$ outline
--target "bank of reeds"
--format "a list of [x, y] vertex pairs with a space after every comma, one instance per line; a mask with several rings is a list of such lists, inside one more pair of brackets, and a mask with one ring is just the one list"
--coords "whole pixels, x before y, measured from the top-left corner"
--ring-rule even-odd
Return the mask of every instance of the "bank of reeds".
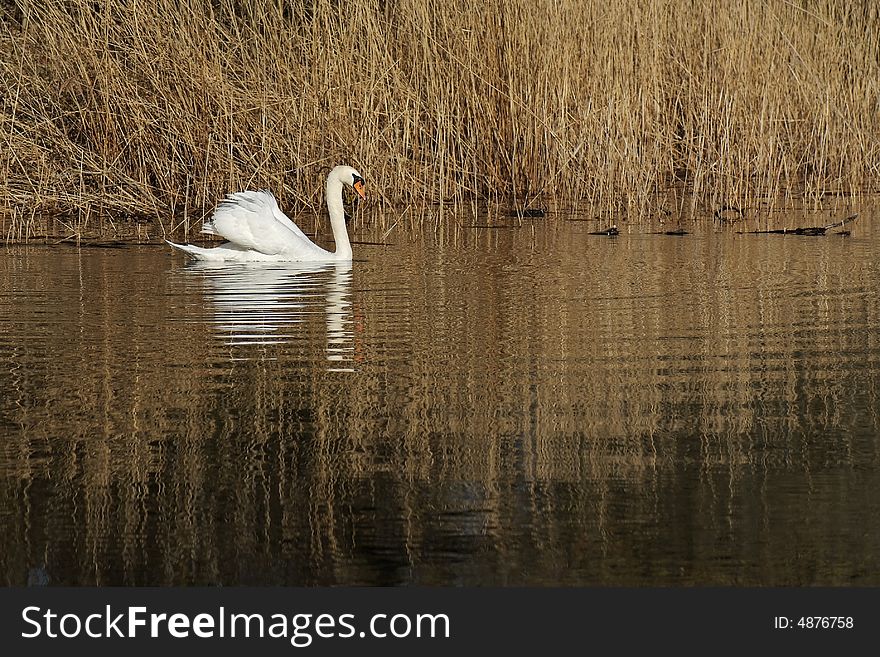
[[731, 4], [726, 0], [492, 0], [476, 3], [453, 0], [159, 0], [153, 1], [19, 0], [0, 7], [0, 204], [9, 218], [49, 212], [149, 217], [167, 233], [198, 222], [225, 192], [246, 187], [271, 187], [288, 210], [320, 205], [323, 174], [335, 163], [348, 162], [364, 170], [374, 201], [397, 204], [498, 200], [524, 205], [549, 199], [643, 212], [652, 208], [654, 194], [671, 186], [692, 193], [696, 203], [716, 206], [793, 193], [816, 199], [823, 194], [875, 190], [880, 169], [880, 10], [873, 0], [745, 0]]

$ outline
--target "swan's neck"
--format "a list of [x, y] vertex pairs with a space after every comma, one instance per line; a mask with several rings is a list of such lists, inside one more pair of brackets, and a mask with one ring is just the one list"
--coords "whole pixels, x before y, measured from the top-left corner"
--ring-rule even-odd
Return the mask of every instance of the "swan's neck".
[[343, 184], [341, 180], [332, 176], [327, 180], [326, 191], [326, 198], [332, 230], [336, 247], [334, 254], [336, 260], [351, 260], [352, 252], [344, 217], [343, 196]]

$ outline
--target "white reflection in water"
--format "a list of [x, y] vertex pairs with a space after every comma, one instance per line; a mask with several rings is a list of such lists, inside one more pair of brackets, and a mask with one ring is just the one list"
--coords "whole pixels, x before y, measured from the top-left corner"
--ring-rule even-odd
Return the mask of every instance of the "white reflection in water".
[[219, 263], [197, 262], [188, 266], [189, 271], [203, 274], [207, 305], [213, 312], [211, 319], [224, 342], [231, 345], [264, 345], [281, 344], [301, 337], [309, 328], [309, 319], [319, 312], [325, 316], [327, 341], [326, 355], [331, 371], [352, 371], [353, 347], [351, 292], [352, 263]]

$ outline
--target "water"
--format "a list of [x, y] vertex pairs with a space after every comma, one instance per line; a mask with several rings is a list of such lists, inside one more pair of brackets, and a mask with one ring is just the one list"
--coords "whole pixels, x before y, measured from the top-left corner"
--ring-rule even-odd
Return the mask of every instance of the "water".
[[631, 233], [614, 238], [589, 236], [587, 223], [535, 221], [522, 226], [410, 236], [392, 233], [393, 246], [357, 245], [353, 267], [196, 266], [160, 246], [97, 249], [54, 246], [7, 247], [0, 257], [0, 576], [5, 584], [109, 584], [744, 585], [879, 585], [880, 567], [880, 223], [866, 216], [848, 237], [740, 236], [708, 226], [684, 238]]

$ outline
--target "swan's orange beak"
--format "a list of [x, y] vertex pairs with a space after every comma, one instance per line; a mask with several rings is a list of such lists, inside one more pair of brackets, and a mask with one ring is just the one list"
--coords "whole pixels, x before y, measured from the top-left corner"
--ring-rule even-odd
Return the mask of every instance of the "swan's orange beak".
[[354, 183], [353, 187], [355, 191], [360, 197], [361, 199], [365, 200], [366, 198], [365, 193], [364, 184], [363, 180], [358, 180]]

